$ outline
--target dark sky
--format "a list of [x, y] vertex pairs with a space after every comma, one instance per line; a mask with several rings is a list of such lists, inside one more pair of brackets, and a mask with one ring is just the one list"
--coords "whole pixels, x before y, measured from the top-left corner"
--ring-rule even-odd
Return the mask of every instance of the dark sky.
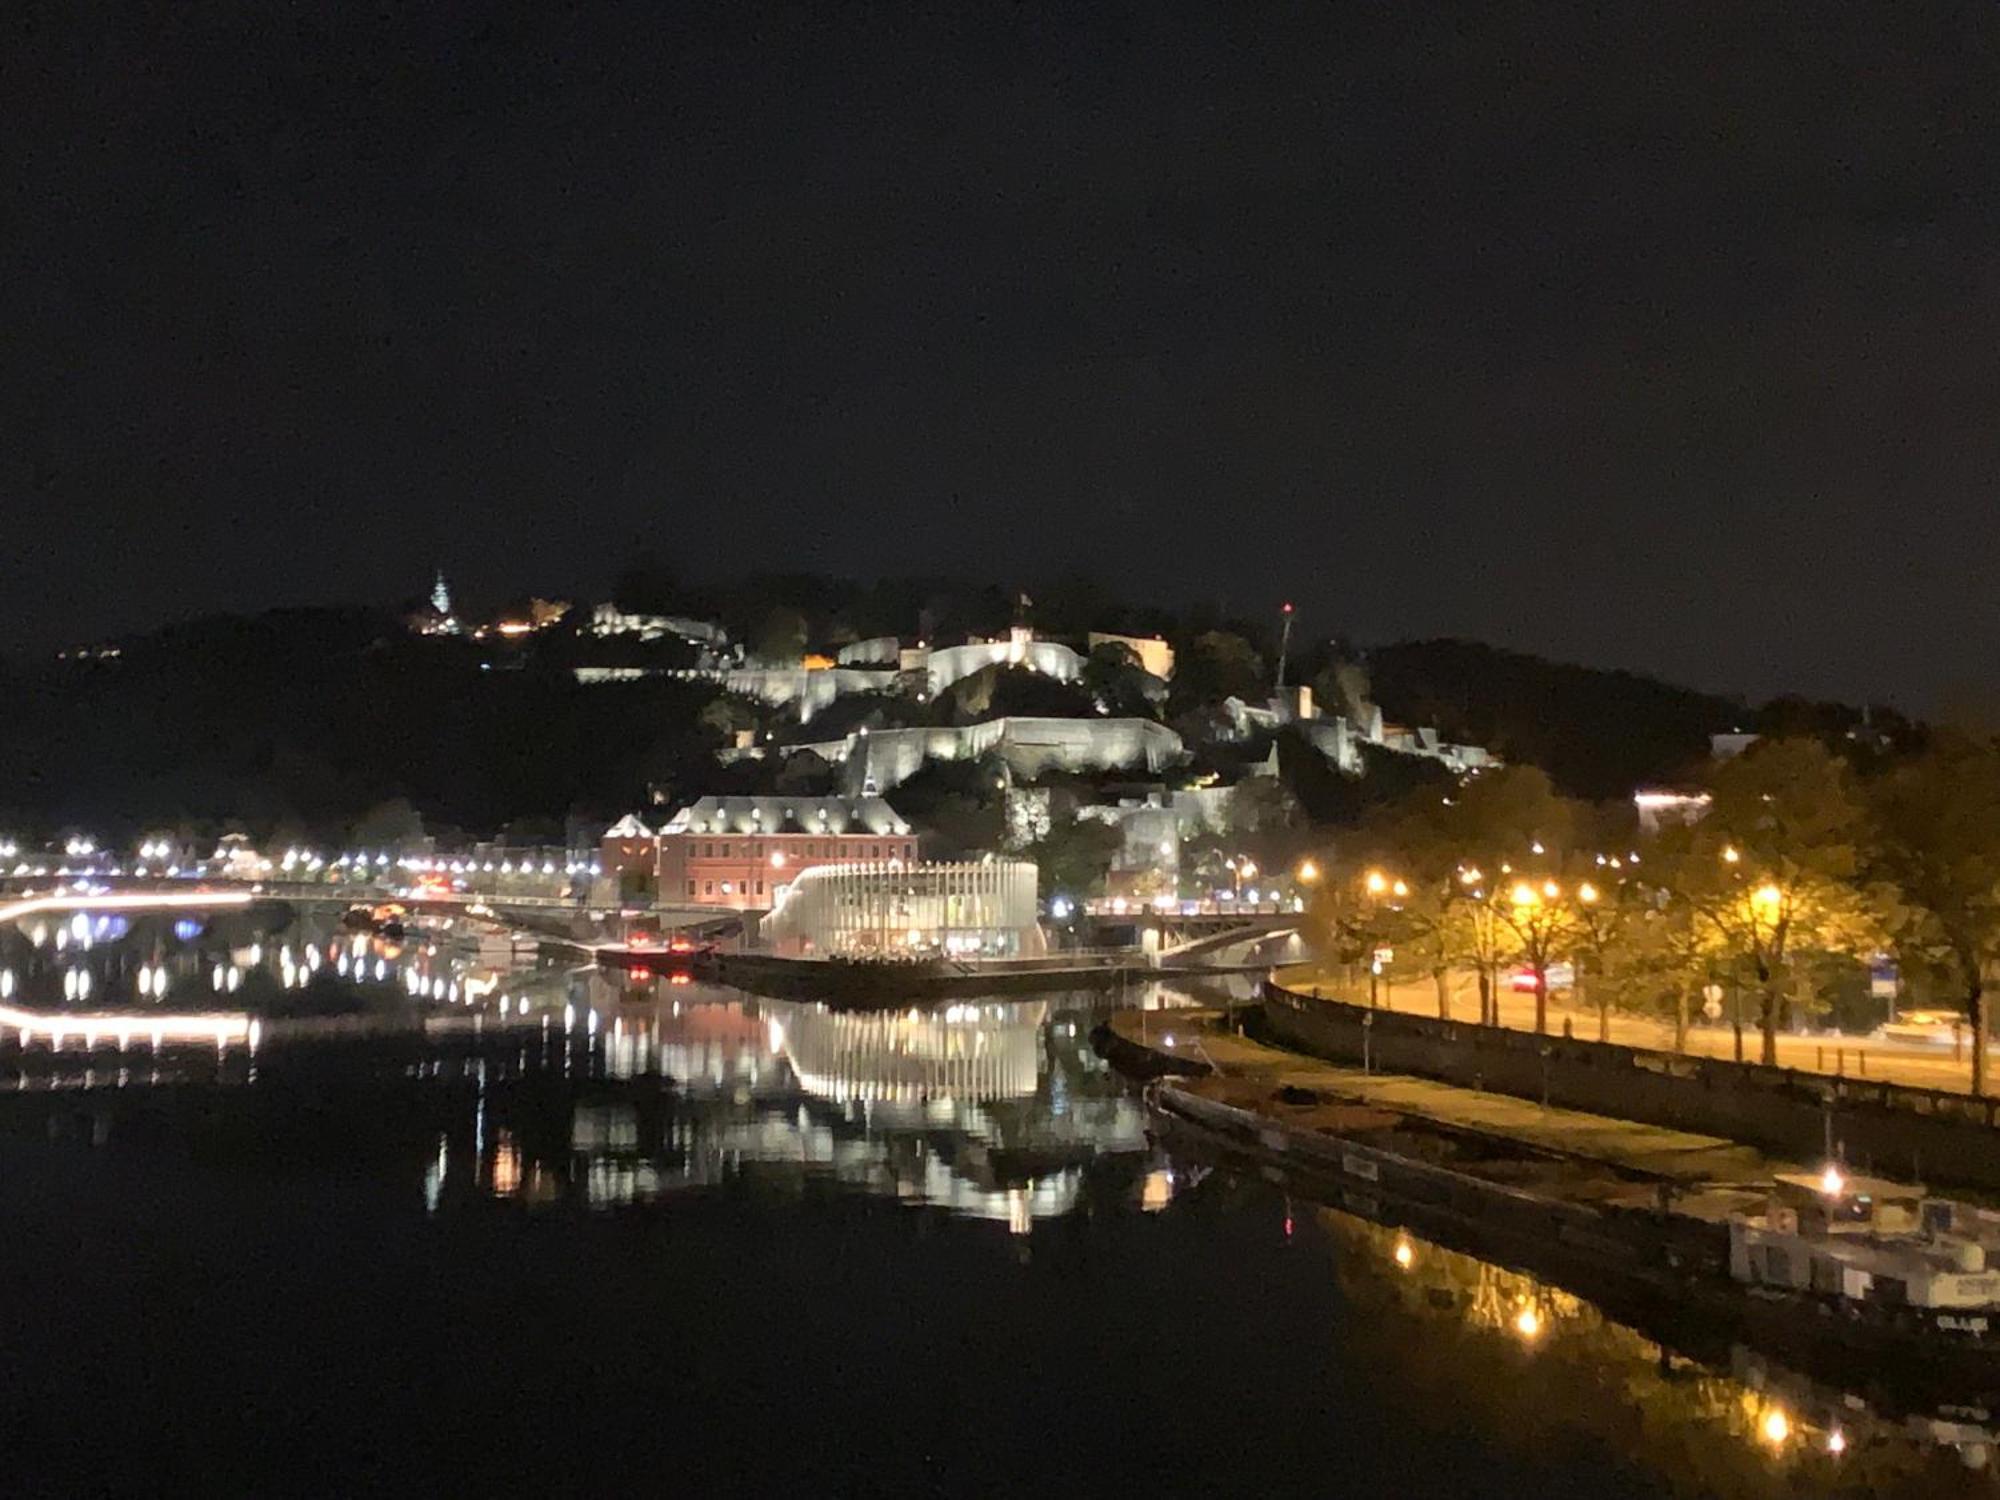
[[1990, 674], [2000, 643], [2000, 12], [1991, 4], [1298, 4], [872, 7], [656, 4], [395, 9], [348, 0], [87, 6], [26, 0], [0, 22], [0, 648], [32, 647], [207, 610], [414, 595], [439, 556], [465, 593], [600, 591], [638, 540], [700, 574], [759, 566], [1032, 578], [1074, 565], [1141, 597], [1220, 597], [1242, 609], [1296, 596], [1308, 627], [1378, 639], [1449, 632], [1728, 689], [1885, 696], [1919, 708]]

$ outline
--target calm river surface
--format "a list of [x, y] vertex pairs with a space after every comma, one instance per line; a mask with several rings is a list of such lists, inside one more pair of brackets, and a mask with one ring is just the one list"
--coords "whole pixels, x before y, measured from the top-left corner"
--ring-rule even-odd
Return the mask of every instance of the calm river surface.
[[1995, 1494], [1986, 1414], [1879, 1412], [1740, 1351], [1706, 1366], [1681, 1358], [1560, 1291], [1152, 1146], [1141, 1099], [1090, 1050], [1089, 1033], [1118, 1000], [1051, 994], [864, 1018], [652, 976], [636, 982], [454, 946], [450, 934], [391, 946], [321, 923], [239, 915], [0, 932], [0, 1200], [8, 1486], [14, 1493], [1093, 1493], [1328, 1494], [1361, 1496]]

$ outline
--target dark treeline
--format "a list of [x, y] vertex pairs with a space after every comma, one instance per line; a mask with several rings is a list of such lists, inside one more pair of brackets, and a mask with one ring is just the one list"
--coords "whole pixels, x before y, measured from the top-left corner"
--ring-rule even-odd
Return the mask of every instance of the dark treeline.
[[486, 834], [515, 825], [560, 840], [567, 816], [615, 817], [651, 779], [711, 753], [716, 739], [698, 720], [707, 691], [670, 680], [580, 687], [558, 652], [502, 659], [462, 641], [410, 638], [395, 618], [375, 612], [314, 610], [199, 621], [128, 640], [116, 660], [15, 665], [1, 682], [0, 759], [9, 769], [0, 809], [12, 829], [48, 832], [73, 823], [117, 838], [150, 826], [241, 827], [260, 835], [295, 830], [302, 837], [335, 840], [382, 802], [405, 798], [432, 824]]

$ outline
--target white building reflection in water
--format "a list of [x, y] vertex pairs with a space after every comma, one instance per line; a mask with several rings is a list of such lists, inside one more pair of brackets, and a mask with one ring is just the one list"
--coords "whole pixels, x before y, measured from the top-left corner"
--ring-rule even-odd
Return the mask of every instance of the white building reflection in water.
[[1129, 1157], [1135, 1184], [1148, 1147], [1141, 1106], [1087, 1045], [1098, 997], [972, 1000], [865, 1014], [695, 985], [684, 975], [646, 976], [579, 968], [556, 959], [515, 966], [484, 963], [480, 949], [433, 930], [395, 941], [342, 929], [329, 914], [265, 930], [242, 913], [192, 924], [186, 918], [50, 928], [40, 934], [0, 928], [0, 1067], [19, 1090], [92, 1092], [180, 1081], [246, 1086], [308, 1054], [270, 1051], [300, 1041], [367, 1044], [382, 1036], [423, 1049], [396, 1072], [443, 1107], [454, 1084], [469, 1091], [461, 1124], [445, 1124], [413, 1165], [426, 1209], [444, 1213], [471, 1197], [529, 1205], [576, 1199], [600, 1207], [646, 1202], [747, 1176], [802, 1193], [827, 1185], [1007, 1225], [1020, 1232], [1075, 1207], [1092, 1164]]
[[568, 1122], [567, 1161], [536, 1161], [516, 1134], [486, 1152], [466, 1177], [491, 1195], [537, 1201], [531, 1183], [566, 1181], [590, 1207], [611, 1208], [652, 1202], [740, 1177], [762, 1178], [804, 1192], [819, 1182], [1007, 1225], [1017, 1233], [1077, 1207], [1088, 1166], [1104, 1158], [1139, 1157], [1148, 1150], [1142, 1108], [1087, 1048], [1087, 1025], [1049, 1000], [963, 1002], [914, 1012], [852, 1013], [704, 988], [665, 989], [650, 1006], [620, 1006], [594, 983], [583, 995], [614, 1013], [593, 1039], [574, 1029], [558, 1046], [588, 1051], [597, 1076], [638, 1091], [577, 1101]]
[[890, 1012], [851, 1013], [798, 1005], [766, 1004], [773, 1016], [772, 1035], [778, 1037], [802, 1090], [828, 1100], [910, 1105], [936, 1100], [977, 1102], [1033, 1096], [1041, 1084], [1046, 1058], [1041, 1036], [1049, 1015], [1047, 1001], [954, 1003], [932, 1008]]

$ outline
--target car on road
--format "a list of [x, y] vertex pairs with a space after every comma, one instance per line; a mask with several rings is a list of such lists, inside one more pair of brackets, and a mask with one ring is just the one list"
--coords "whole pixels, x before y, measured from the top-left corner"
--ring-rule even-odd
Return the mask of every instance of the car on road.
[[1946, 1010], [1913, 1010], [1887, 1022], [1871, 1034], [1873, 1039], [1883, 1041], [1948, 1046], [1966, 1034], [1970, 1022], [1963, 1013]]
[[[1551, 994], [1571, 990], [1574, 984], [1574, 966], [1566, 961], [1549, 964], [1546, 974]], [[1510, 987], [1515, 993], [1533, 994], [1537, 987], [1537, 979], [1533, 968], [1523, 966], [1515, 969], [1508, 978]]]

